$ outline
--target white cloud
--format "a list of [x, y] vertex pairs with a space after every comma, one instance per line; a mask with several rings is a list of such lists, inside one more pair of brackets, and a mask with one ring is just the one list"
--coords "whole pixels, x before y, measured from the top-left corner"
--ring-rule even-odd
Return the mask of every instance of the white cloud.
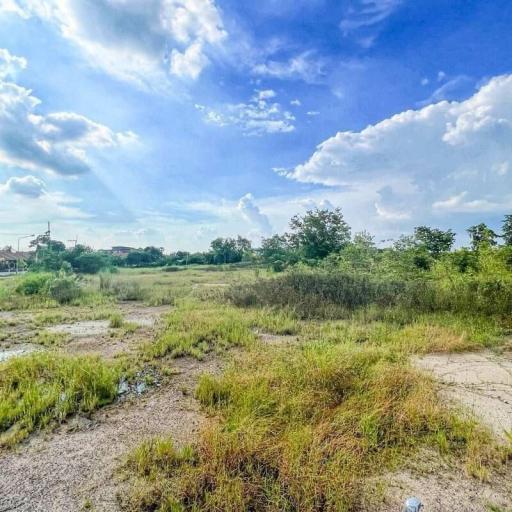
[[24, 58], [12, 55], [8, 50], [0, 48], [0, 80], [8, 78], [6, 77], [14, 78], [18, 71], [25, 69], [27, 65], [27, 61]]
[[301, 101], [298, 99], [294, 99], [290, 101], [290, 105], [295, 106], [301, 106]]
[[247, 103], [229, 104], [222, 106], [219, 110], [196, 104], [195, 106], [198, 111], [202, 112], [205, 122], [222, 126], [228, 126], [230, 125], [239, 126], [246, 135], [261, 135], [265, 133], [271, 134], [276, 133], [288, 133], [295, 129], [294, 124], [295, 118], [289, 111], [283, 110], [279, 103], [266, 101], [275, 97], [275, 92], [271, 90], [265, 90], [261, 91], [255, 91], [255, 95]]
[[[286, 175], [298, 181], [334, 186], [356, 187], [378, 183], [381, 190], [386, 190], [386, 202], [375, 201], [378, 215], [384, 218], [401, 216], [406, 212], [412, 218], [416, 215], [425, 215], [433, 211], [451, 211], [467, 212], [503, 210], [511, 207], [512, 178], [507, 171], [512, 160], [512, 74], [493, 78], [468, 100], [457, 102], [442, 102], [416, 110], [405, 111], [366, 128], [359, 132], [343, 131], [320, 144], [310, 159]], [[457, 197], [463, 185], [464, 197]]]
[[378, 203], [374, 204], [377, 215], [381, 218], [385, 220], [392, 221], [405, 220], [410, 218], [410, 214], [406, 212], [403, 212], [384, 207]]
[[90, 65], [97, 67], [120, 79], [133, 82], [141, 88], [166, 90], [167, 73], [183, 78], [196, 79], [208, 62], [207, 54], [218, 47], [227, 35], [219, 12], [213, 0], [154, 0], [136, 1], [114, 0], [97, 0], [93, 2], [82, 2], [71, 0], [4, 0], [0, 5], [0, 12], [13, 13], [26, 17], [35, 16], [56, 27], [61, 35], [79, 48]]
[[37, 198], [45, 194], [46, 194], [46, 186], [44, 182], [38, 178], [29, 175], [18, 178], [18, 177], [10, 177], [5, 184], [0, 184], [0, 193], [9, 193], [9, 192], [30, 198]]
[[[104, 147], [133, 143], [137, 137], [131, 132], [117, 133], [105, 126], [73, 112], [59, 112], [42, 115], [38, 113], [38, 107], [41, 102], [31, 91], [13, 82], [0, 78], [0, 164], [31, 170], [44, 170], [67, 175], [83, 173], [89, 171], [88, 151]], [[25, 65], [24, 59], [14, 57], [4, 50], [2, 56], [4, 62], [17, 63], [19, 67]]]
[[182, 78], [196, 79], [206, 65], [208, 61], [202, 50], [202, 43], [196, 42], [191, 45], [182, 53], [175, 49], [172, 50], [170, 68], [172, 73]]
[[309, 116], [314, 117], [319, 115], [321, 113], [318, 111], [308, 111], [307, 114]]
[[14, 223], [18, 225], [29, 223], [40, 223], [45, 219], [60, 220], [84, 220], [92, 217], [78, 207], [81, 200], [58, 191], [49, 192], [44, 181], [30, 175], [21, 177], [11, 177], [4, 183], [0, 185], [0, 225], [6, 225], [10, 226]]
[[261, 212], [260, 208], [255, 203], [252, 194], [248, 193], [238, 201], [238, 208], [244, 218], [256, 226], [262, 234], [269, 235], [272, 231], [271, 225], [267, 216]]
[[355, 35], [358, 43], [364, 48], [368, 48], [372, 46], [378, 34], [379, 26], [402, 5], [403, 0], [352, 0], [348, 5], [344, 16], [339, 25], [344, 36], [347, 37]]
[[261, 63], [257, 63], [251, 68], [254, 75], [264, 76], [281, 79], [300, 79], [308, 83], [316, 83], [324, 73], [325, 62], [311, 51], [307, 51], [283, 61], [268, 59]]

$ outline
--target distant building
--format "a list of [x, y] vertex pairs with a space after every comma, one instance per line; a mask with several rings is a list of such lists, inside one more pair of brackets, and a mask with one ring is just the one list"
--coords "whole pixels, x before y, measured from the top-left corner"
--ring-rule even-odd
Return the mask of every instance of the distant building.
[[135, 250], [134, 248], [125, 246], [113, 246], [110, 252], [113, 256], [125, 257], [131, 252]]
[[33, 257], [34, 253], [32, 252], [19, 252], [8, 250], [0, 250], [0, 272], [15, 272], [18, 264], [18, 268], [24, 268], [26, 261]]

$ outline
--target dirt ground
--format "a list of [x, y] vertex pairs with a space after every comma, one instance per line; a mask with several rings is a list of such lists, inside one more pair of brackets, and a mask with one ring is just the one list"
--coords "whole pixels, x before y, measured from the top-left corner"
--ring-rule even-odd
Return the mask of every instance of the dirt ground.
[[106, 407], [88, 418], [75, 418], [60, 427], [56, 432], [32, 436], [29, 442], [22, 445], [16, 451], [4, 453], [0, 458], [0, 512], [14, 511], [21, 512], [70, 512], [81, 511], [88, 500], [93, 506], [93, 510], [104, 512], [119, 511], [116, 494], [123, 491], [123, 484], [115, 473], [126, 454], [144, 439], [156, 435], [171, 435], [178, 445], [190, 441], [204, 420], [192, 392], [199, 375], [205, 372], [218, 374], [222, 364], [217, 358], [200, 362], [189, 358], [177, 360], [171, 363], [178, 372], [167, 385], [151, 390], [147, 394]]
[[437, 453], [424, 452], [418, 458], [418, 466], [417, 470], [413, 467], [387, 476], [379, 481], [379, 485], [384, 479], [384, 500], [380, 495], [375, 496], [377, 504], [369, 504], [363, 508], [364, 512], [400, 512], [406, 499], [412, 496], [418, 497], [422, 503], [424, 512], [478, 512], [509, 511], [512, 497], [512, 481], [509, 475], [494, 476], [491, 483], [485, 483], [468, 477], [461, 468], [449, 466], [441, 459]]
[[512, 352], [507, 351], [502, 354], [495, 354], [490, 352], [451, 354], [432, 354], [416, 360], [416, 364], [421, 368], [431, 372], [439, 382], [441, 395], [453, 405], [461, 405], [468, 411], [493, 430], [497, 436], [507, 439], [507, 432], [512, 435]]

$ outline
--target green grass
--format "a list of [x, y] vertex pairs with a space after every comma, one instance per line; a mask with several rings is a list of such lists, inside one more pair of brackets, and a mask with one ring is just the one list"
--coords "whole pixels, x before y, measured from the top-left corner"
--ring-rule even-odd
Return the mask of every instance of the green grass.
[[123, 317], [120, 312], [116, 312], [112, 314], [111, 314], [109, 318], [109, 327], [112, 328], [117, 329], [122, 328], [125, 322]]
[[43, 427], [53, 421], [63, 421], [68, 415], [78, 412], [90, 412], [99, 407], [114, 400], [116, 396], [119, 377], [119, 368], [106, 363], [97, 357], [72, 357], [53, 352], [41, 353], [14, 358], [0, 364], [0, 446], [10, 446], [23, 439], [34, 430]]
[[254, 346], [244, 358], [219, 378], [204, 376], [198, 385], [197, 397], [218, 419], [203, 430], [197, 444], [177, 451], [167, 438], [143, 444], [129, 459], [128, 469], [134, 476], [132, 489], [125, 499], [126, 510], [196, 511], [237, 510], [272, 511], [347, 511], [356, 509], [368, 478], [378, 476], [397, 468], [405, 457], [425, 446], [436, 448], [440, 455], [463, 461], [469, 474], [484, 479], [511, 454], [506, 448], [495, 445], [490, 435], [475, 423], [461, 420], [440, 404], [432, 381], [409, 366], [407, 357], [389, 348], [361, 346], [353, 342], [341, 344], [312, 342], [298, 349]]
[[167, 355], [174, 357], [190, 356], [200, 358], [212, 351], [222, 351], [234, 346], [247, 346], [255, 342], [257, 338], [256, 330], [276, 334], [295, 334], [300, 330], [300, 325], [293, 315], [284, 311], [278, 312], [268, 309], [256, 309], [246, 310], [214, 303], [189, 300], [181, 303], [167, 315], [164, 331], [156, 341], [146, 343], [143, 347], [143, 354], [146, 359], [158, 358]]
[[46, 331], [43, 330], [38, 332], [33, 341], [38, 344], [42, 345], [46, 347], [58, 347], [66, 343], [70, 340], [69, 334], [65, 333]]

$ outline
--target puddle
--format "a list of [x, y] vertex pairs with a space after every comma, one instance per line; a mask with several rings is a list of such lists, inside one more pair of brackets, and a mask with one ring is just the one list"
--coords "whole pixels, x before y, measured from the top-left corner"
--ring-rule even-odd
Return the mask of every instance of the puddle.
[[38, 346], [30, 345], [26, 345], [19, 345], [15, 347], [6, 349], [0, 349], [0, 362], [5, 361], [14, 357], [22, 356], [42, 349]]

